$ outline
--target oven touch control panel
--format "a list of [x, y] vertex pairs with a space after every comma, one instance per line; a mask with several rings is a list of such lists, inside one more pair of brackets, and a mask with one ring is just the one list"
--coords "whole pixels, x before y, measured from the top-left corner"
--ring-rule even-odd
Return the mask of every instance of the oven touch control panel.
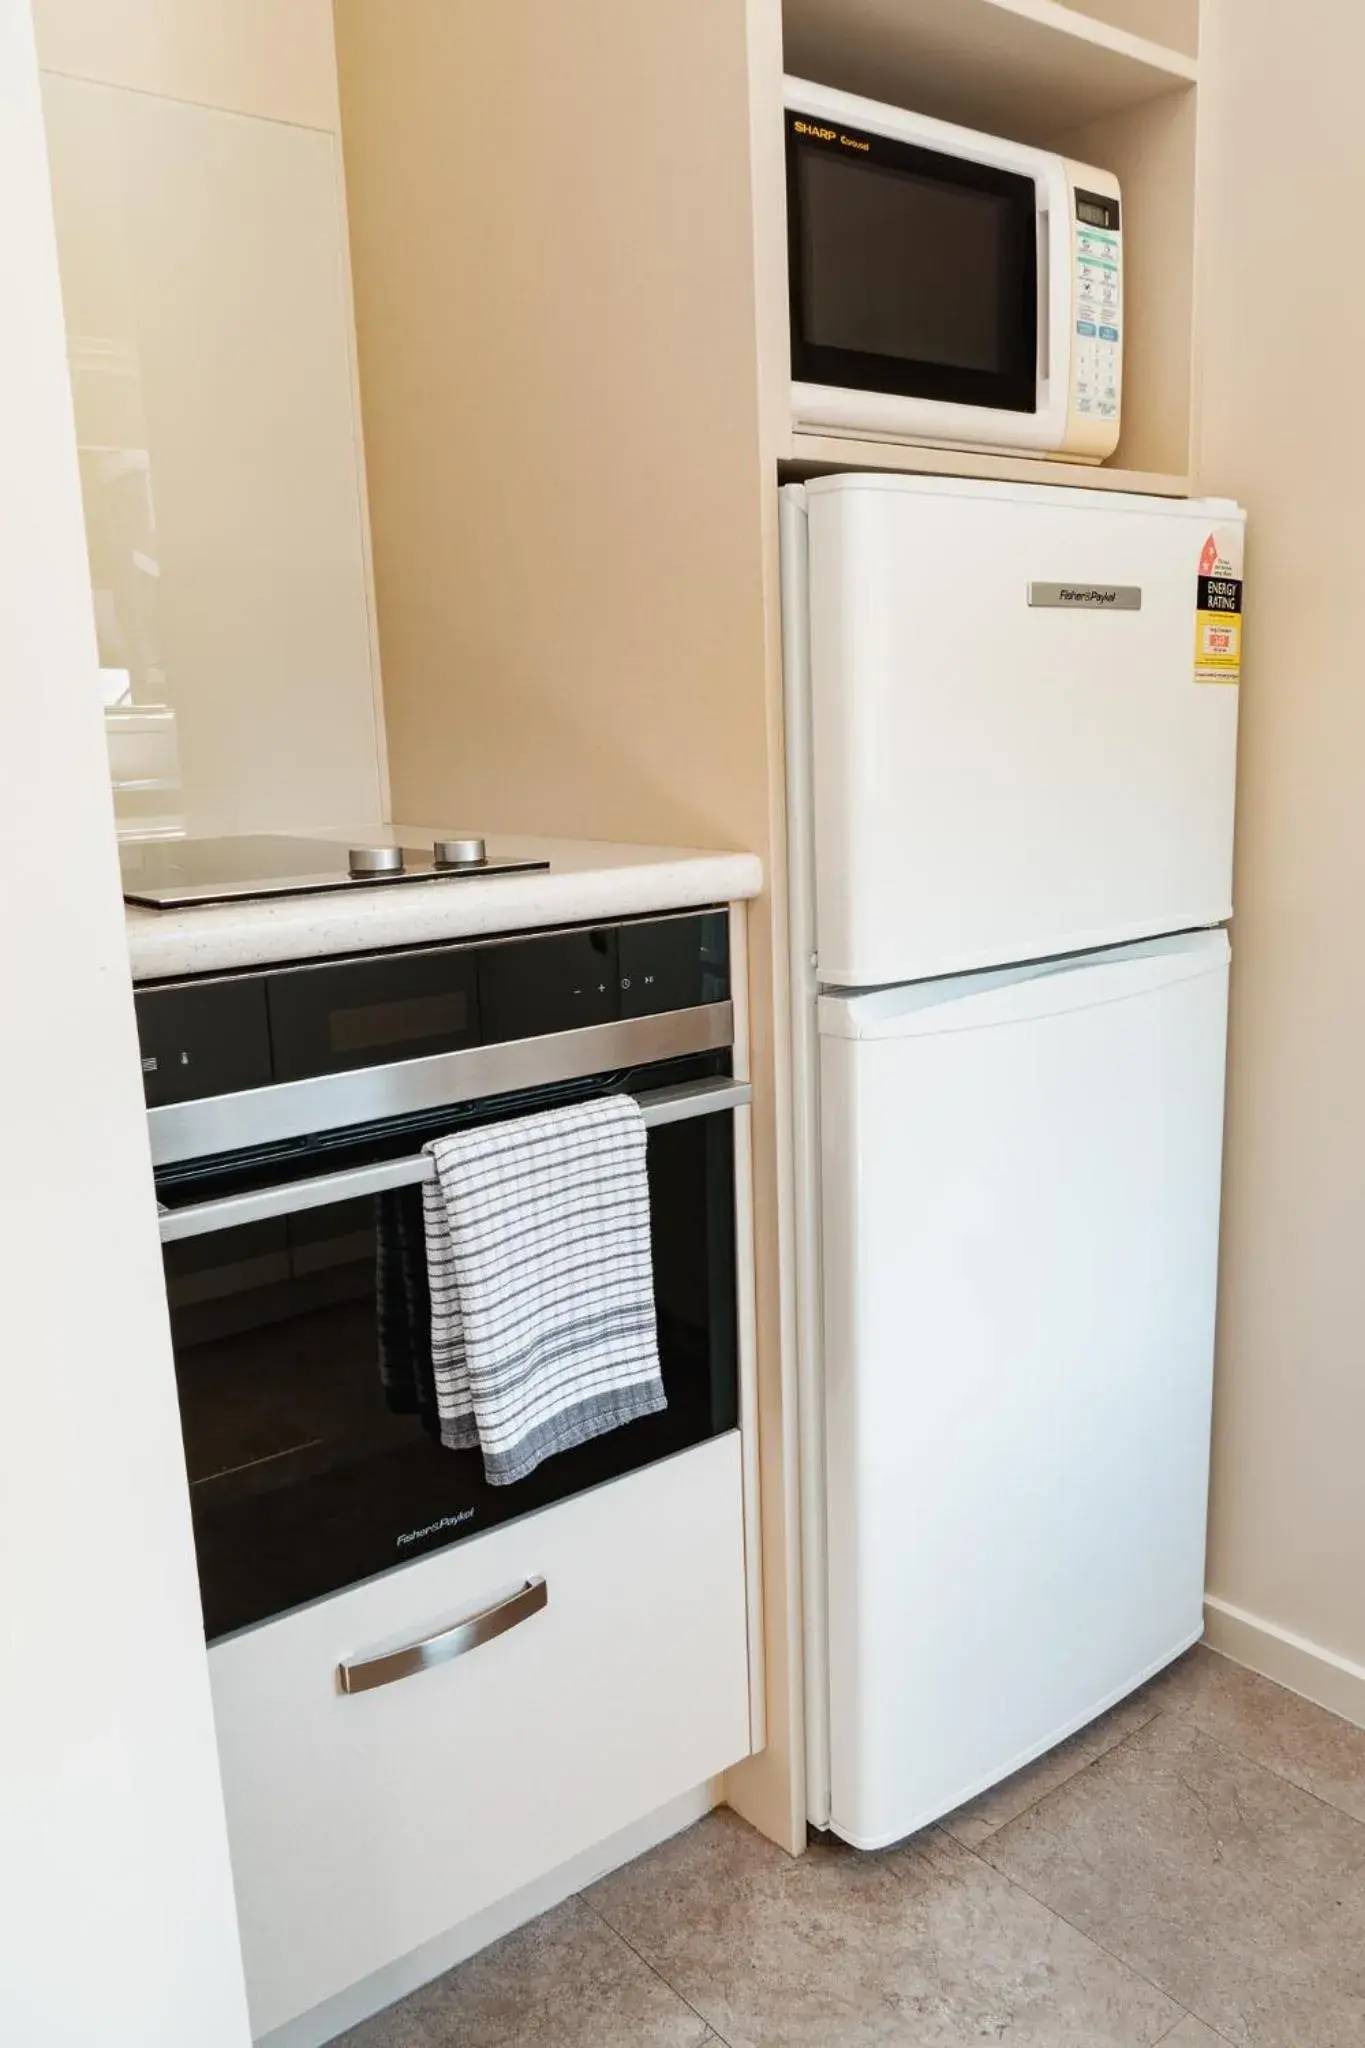
[[259, 976], [186, 983], [173, 989], [138, 991], [136, 1005], [145, 1096], [149, 1108], [268, 1085], [273, 1077], [264, 979]]
[[716, 911], [557, 931], [504, 940], [403, 950], [139, 988], [136, 1003], [146, 1097], [149, 1108], [285, 1082], [726, 1001], [730, 994], [727, 917]]

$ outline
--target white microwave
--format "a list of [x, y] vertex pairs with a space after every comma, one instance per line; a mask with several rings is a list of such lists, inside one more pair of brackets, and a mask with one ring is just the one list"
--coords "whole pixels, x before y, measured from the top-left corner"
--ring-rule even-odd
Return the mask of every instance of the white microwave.
[[793, 425], [800, 431], [1038, 454], [1098, 463], [1118, 444], [1122, 402], [1123, 262], [1119, 183], [1111, 173], [788, 76], [785, 91]]

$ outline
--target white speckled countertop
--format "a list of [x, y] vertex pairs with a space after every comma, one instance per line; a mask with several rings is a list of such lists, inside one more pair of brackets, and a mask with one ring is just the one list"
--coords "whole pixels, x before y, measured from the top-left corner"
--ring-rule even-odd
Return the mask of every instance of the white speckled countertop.
[[[489, 856], [549, 860], [549, 870], [369, 887], [188, 909], [126, 908], [126, 928], [133, 978], [142, 981], [406, 945], [643, 914], [751, 898], [762, 888], [762, 863], [752, 854], [489, 834]], [[358, 845], [391, 838], [406, 845], [428, 848], [440, 829], [399, 827], [307, 833]]]

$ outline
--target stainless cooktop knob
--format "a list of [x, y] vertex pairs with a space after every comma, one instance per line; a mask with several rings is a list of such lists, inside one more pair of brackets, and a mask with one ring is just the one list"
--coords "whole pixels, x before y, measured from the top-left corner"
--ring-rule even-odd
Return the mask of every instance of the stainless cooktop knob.
[[404, 850], [397, 846], [352, 847], [348, 852], [349, 873], [356, 877], [371, 877], [402, 873], [404, 869]]
[[487, 863], [486, 841], [481, 837], [470, 836], [437, 839], [434, 844], [433, 857], [436, 867], [448, 867], [482, 865]]

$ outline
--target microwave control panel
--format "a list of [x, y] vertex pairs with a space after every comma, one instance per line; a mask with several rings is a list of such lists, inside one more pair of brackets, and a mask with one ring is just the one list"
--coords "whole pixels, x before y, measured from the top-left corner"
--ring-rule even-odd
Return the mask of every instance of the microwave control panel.
[[1076, 357], [1075, 406], [1078, 413], [1095, 419], [1114, 420], [1118, 415], [1120, 391], [1122, 275], [1119, 198], [1076, 188], [1074, 195], [1074, 241]]

